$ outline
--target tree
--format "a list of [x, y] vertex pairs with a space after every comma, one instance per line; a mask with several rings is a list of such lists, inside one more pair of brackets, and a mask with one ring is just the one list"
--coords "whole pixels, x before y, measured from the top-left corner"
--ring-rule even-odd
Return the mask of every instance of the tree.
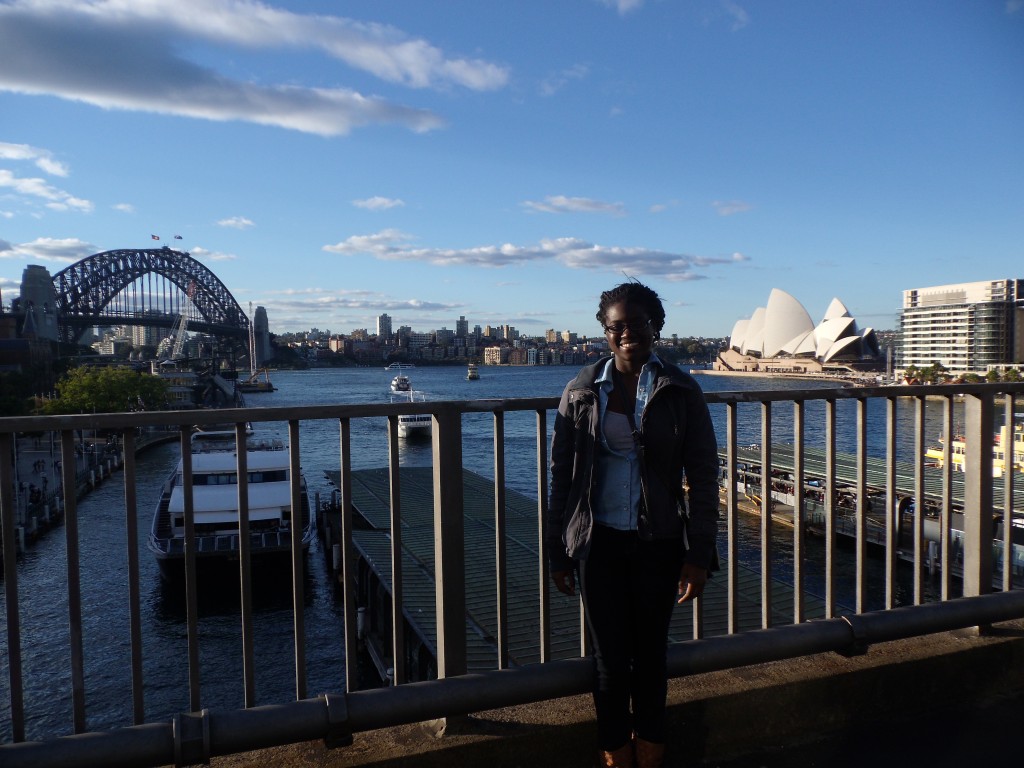
[[143, 410], [157, 410], [165, 406], [167, 394], [167, 383], [160, 378], [147, 374], [141, 374], [128, 367], [111, 367], [97, 368], [90, 366], [80, 366], [69, 371], [57, 384], [58, 397], [47, 404], [47, 411], [51, 413], [104, 413]]
[[990, 369], [985, 376], [985, 380], [990, 383], [998, 383], [1001, 379], [1000, 373], [998, 369]]
[[1021, 379], [1021, 374], [1018, 368], [1015, 367], [1006, 369], [1003, 374], [1003, 380], [1007, 382], [1019, 382]]

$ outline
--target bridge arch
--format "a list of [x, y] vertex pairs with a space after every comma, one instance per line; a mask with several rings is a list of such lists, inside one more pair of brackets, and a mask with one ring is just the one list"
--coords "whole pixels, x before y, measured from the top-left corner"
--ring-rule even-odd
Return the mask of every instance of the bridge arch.
[[[62, 341], [75, 342], [86, 328], [96, 325], [113, 324], [153, 325], [171, 327], [188, 305], [184, 297], [191, 292], [190, 301], [193, 309], [189, 316], [188, 330], [245, 340], [249, 333], [250, 320], [223, 283], [214, 273], [187, 253], [176, 251], [166, 246], [158, 249], [126, 249], [106, 251], [87, 257], [57, 273], [53, 278]], [[117, 298], [148, 276], [156, 275], [177, 287], [172, 296], [166, 289], [158, 296], [143, 287], [134, 289], [131, 303]]]

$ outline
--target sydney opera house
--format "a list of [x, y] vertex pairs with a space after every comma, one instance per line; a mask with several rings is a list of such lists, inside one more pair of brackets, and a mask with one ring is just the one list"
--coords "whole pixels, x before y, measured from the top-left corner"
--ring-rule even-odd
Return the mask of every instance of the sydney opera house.
[[872, 328], [860, 330], [844, 304], [837, 298], [833, 299], [820, 323], [815, 324], [802, 304], [791, 295], [779, 289], [772, 289], [766, 306], [757, 308], [749, 319], [738, 319], [732, 330], [728, 347], [718, 356], [713, 369], [723, 371], [816, 374], [830, 371], [857, 370], [875, 367], [880, 361], [880, 350], [877, 338]]

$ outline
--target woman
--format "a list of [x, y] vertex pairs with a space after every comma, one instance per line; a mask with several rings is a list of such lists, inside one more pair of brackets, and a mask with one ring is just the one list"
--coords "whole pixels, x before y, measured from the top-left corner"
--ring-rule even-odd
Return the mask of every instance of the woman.
[[556, 417], [551, 452], [551, 486], [547, 538], [552, 577], [559, 591], [574, 596], [578, 575], [593, 652], [595, 672], [593, 694], [598, 728], [599, 765], [655, 768], [662, 763], [665, 742], [667, 681], [666, 658], [667, 635], [674, 601], [685, 602], [701, 595], [714, 557], [718, 515], [718, 457], [714, 431], [702, 391], [693, 378], [658, 358], [652, 348], [664, 324], [665, 312], [657, 292], [637, 282], [628, 282], [602, 293], [597, 318], [604, 329], [612, 355], [584, 368], [564, 390]]

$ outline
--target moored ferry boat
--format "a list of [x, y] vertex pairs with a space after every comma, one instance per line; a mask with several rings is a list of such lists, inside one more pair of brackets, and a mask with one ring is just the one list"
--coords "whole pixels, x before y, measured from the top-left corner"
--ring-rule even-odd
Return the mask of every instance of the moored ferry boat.
[[[1024, 472], [1024, 423], [1017, 423], [1012, 429], [1004, 424], [993, 438], [993, 477], [1001, 477], [1006, 473], [1008, 465], [1013, 472]], [[954, 471], [965, 472], [966, 450], [966, 440], [964, 435], [955, 435], [950, 443], [951, 451], [950, 460]], [[928, 448], [925, 453], [926, 464], [942, 469], [944, 461], [944, 446]], [[946, 438], [940, 438], [940, 443], [944, 443]]]
[[[196, 432], [191, 443], [193, 513], [197, 570], [208, 565], [237, 562], [239, 555], [239, 519], [235, 430]], [[248, 479], [250, 551], [253, 562], [279, 559], [289, 563], [293, 517], [292, 509], [289, 450], [280, 439], [256, 439], [250, 434], [245, 442]], [[182, 575], [185, 555], [184, 485], [181, 460], [165, 483], [154, 514], [148, 545], [158, 561], [162, 577], [169, 579]], [[299, 523], [302, 527], [302, 550], [307, 551], [315, 532], [315, 520], [310, 512], [305, 478], [301, 477]]]
[[[427, 438], [432, 435], [432, 416], [428, 414], [400, 414], [398, 418], [397, 432], [399, 437], [408, 439]], [[413, 403], [425, 402], [426, 398], [425, 394], [414, 390], [410, 387], [407, 391], [399, 392], [392, 395], [391, 402], [395, 403], [407, 401]]]

